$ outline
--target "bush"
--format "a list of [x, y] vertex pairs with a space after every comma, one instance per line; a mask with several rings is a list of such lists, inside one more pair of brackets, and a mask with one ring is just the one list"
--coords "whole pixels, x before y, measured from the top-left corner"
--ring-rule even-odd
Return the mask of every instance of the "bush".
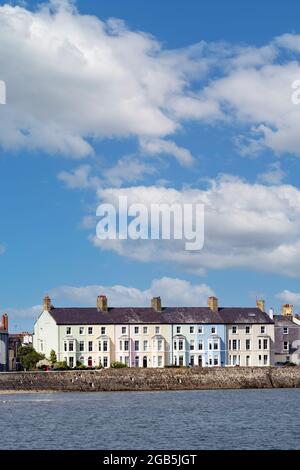
[[115, 361], [113, 362], [112, 362], [110, 367], [113, 368], [124, 368], [128, 367], [127, 365], [121, 362]]
[[59, 361], [61, 362], [56, 362], [53, 366], [54, 369], [57, 370], [68, 370], [69, 368], [66, 361]]
[[50, 355], [50, 361], [52, 365], [56, 363], [57, 363], [57, 358], [56, 354], [54, 350], [51, 350]]
[[27, 346], [22, 346], [18, 349], [18, 353], [17, 353], [19, 361], [22, 367], [26, 370], [34, 369], [39, 361], [45, 358], [44, 354], [39, 354], [32, 346], [26, 345]]

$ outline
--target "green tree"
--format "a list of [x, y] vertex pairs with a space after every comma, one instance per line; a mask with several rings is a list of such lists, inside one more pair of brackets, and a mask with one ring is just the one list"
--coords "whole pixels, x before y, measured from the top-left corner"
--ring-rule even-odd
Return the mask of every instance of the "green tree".
[[50, 361], [52, 365], [56, 363], [57, 361], [57, 357], [56, 352], [52, 349], [50, 353]]
[[33, 369], [35, 368], [38, 361], [45, 358], [44, 354], [39, 354], [33, 347], [29, 345], [24, 345], [26, 346], [21, 346], [18, 350], [18, 357], [20, 362], [24, 368], [24, 369], [28, 370]]

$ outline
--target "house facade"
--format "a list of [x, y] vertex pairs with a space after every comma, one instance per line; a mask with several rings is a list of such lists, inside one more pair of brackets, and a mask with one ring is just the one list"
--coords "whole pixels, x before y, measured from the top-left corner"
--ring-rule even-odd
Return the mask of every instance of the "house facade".
[[282, 306], [282, 314], [274, 316], [275, 336], [275, 365], [280, 365], [291, 362], [300, 365], [300, 323], [293, 313], [293, 308], [291, 304], [286, 304]]
[[43, 311], [36, 322], [34, 332], [34, 346], [37, 351], [49, 357], [51, 350], [55, 350], [58, 361], [66, 361], [70, 368], [82, 363], [88, 367], [109, 367], [113, 361], [121, 362], [130, 367], [148, 367], [185, 366], [215, 367], [239, 365], [244, 366], [269, 366], [272, 362], [274, 343], [274, 321], [260, 308], [218, 308], [218, 300], [214, 297], [208, 298], [208, 307], [162, 307], [160, 297], [153, 297], [150, 308], [109, 308], [106, 296], [102, 295], [97, 297], [96, 308], [57, 308], [52, 306], [50, 298], [45, 296]]
[[6, 314], [2, 316], [2, 321], [0, 325], [0, 372], [4, 372], [8, 371], [9, 367], [8, 348], [8, 317]]

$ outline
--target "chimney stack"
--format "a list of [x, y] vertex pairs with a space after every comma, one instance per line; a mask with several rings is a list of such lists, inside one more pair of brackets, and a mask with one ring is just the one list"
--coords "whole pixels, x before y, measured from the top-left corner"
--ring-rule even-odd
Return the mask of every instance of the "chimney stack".
[[209, 307], [211, 311], [216, 312], [218, 312], [218, 299], [215, 297], [214, 296], [210, 296], [208, 299], [208, 307]]
[[272, 319], [273, 321], [274, 317], [274, 311], [272, 307], [269, 309], [269, 315], [270, 319]]
[[256, 301], [256, 305], [258, 309], [259, 309], [263, 312], [265, 312], [265, 301], [263, 299], [259, 299], [257, 300]]
[[282, 315], [285, 316], [289, 317], [293, 317], [293, 305], [291, 304], [284, 304], [282, 307]]
[[50, 296], [46, 295], [43, 300], [43, 311], [51, 312], [50, 311], [52, 307], [51, 302]]
[[2, 327], [4, 331], [8, 332], [8, 316], [9, 315], [5, 314], [3, 315], [2, 316]]
[[151, 300], [151, 305], [152, 309], [153, 309], [158, 312], [161, 312], [162, 308], [161, 307], [161, 298], [159, 297], [153, 297]]
[[97, 298], [97, 310], [99, 311], [103, 311], [107, 312], [108, 310], [108, 306], [107, 297], [104, 295], [99, 295]]

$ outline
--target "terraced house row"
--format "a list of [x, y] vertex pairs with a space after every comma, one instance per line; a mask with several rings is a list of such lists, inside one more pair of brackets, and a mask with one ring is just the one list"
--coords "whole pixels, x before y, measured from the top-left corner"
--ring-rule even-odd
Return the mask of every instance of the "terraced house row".
[[274, 362], [274, 322], [272, 316], [266, 313], [264, 301], [258, 300], [255, 308], [237, 308], [219, 307], [217, 297], [209, 297], [207, 307], [162, 307], [160, 296], [152, 298], [150, 308], [119, 308], [109, 307], [106, 295], [99, 295], [94, 308], [57, 308], [52, 305], [49, 297], [45, 296], [43, 311], [35, 323], [34, 334], [34, 348], [49, 357], [51, 350], [55, 350], [58, 361], [66, 361], [71, 368], [81, 363], [89, 367], [103, 366], [108, 367], [115, 361], [121, 362], [130, 367], [163, 367], [172, 365], [209, 367], [224, 366], [271, 366]]

